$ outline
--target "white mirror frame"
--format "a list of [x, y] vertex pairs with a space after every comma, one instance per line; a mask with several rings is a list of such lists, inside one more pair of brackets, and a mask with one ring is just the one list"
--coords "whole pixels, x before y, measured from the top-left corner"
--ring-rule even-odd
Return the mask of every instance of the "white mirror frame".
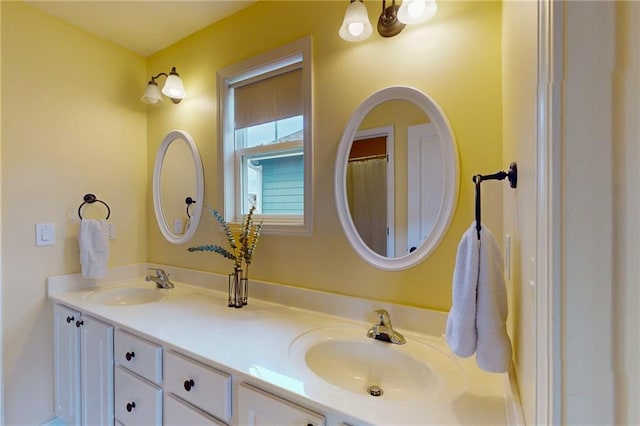
[[[334, 188], [338, 217], [349, 242], [360, 257], [371, 265], [384, 270], [402, 270], [414, 266], [428, 257], [441, 242], [452, 221], [458, 197], [459, 179], [459, 164], [457, 147], [452, 129], [443, 111], [435, 101], [418, 89], [405, 86], [393, 86], [381, 90], [368, 97], [355, 111], [345, 129], [338, 148], [335, 170]], [[431, 231], [421, 245], [411, 253], [397, 258], [385, 257], [371, 250], [360, 236], [354, 224], [350, 214], [346, 190], [346, 180], [348, 159], [353, 140], [363, 119], [373, 108], [382, 103], [390, 100], [403, 100], [411, 102], [424, 111], [435, 126], [438, 134], [443, 156], [444, 170], [444, 190], [439, 211]]]
[[[153, 196], [155, 216], [159, 227], [164, 237], [170, 242], [176, 244], [180, 244], [188, 242], [194, 234], [199, 224], [203, 209], [204, 201], [204, 176], [202, 163], [197, 146], [192, 138], [187, 132], [180, 130], [173, 130], [168, 133], [162, 141], [157, 153], [154, 167], [153, 180]], [[186, 230], [184, 234], [177, 236], [169, 230], [162, 208], [160, 186], [163, 161], [171, 143], [178, 139], [182, 139], [186, 141], [191, 153], [195, 169], [196, 183], [196, 193], [193, 197], [196, 201], [193, 208], [189, 226]]]

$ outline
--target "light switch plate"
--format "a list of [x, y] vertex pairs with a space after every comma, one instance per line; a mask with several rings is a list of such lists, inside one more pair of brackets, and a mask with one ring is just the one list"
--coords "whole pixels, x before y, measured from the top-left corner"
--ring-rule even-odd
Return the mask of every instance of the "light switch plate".
[[50, 246], [55, 245], [55, 224], [51, 223], [43, 223], [35, 225], [36, 246]]
[[183, 233], [183, 220], [179, 218], [175, 218], [173, 223], [174, 233], [175, 234], [179, 235]]

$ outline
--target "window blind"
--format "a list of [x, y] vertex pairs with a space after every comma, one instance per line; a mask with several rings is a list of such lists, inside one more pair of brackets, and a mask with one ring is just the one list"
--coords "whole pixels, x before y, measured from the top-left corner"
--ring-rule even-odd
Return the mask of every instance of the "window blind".
[[303, 115], [303, 106], [302, 69], [297, 69], [280, 74], [245, 85], [239, 86], [234, 89], [234, 108], [235, 130], [296, 116]]

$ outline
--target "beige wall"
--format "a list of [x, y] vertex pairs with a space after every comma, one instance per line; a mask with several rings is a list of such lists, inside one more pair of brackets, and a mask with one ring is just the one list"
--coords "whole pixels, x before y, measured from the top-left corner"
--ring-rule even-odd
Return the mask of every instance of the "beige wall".
[[[79, 222], [77, 210], [85, 193], [94, 193], [111, 206], [111, 221], [116, 224], [117, 238], [111, 245], [110, 266], [142, 262], [147, 258], [148, 183], [145, 108], [138, 100], [147, 77], [145, 59], [49, 16], [21, 2], [2, 2], [2, 176], [2, 315], [5, 397], [5, 424], [36, 425], [53, 417], [53, 393], [51, 304], [46, 297], [45, 280], [47, 276], [79, 271], [77, 232]], [[56, 245], [52, 247], [35, 247], [34, 224], [54, 222], [56, 229]], [[98, 206], [91, 206], [83, 210], [87, 216], [104, 214]]]
[[[438, 14], [428, 24], [407, 28], [399, 37], [384, 39], [375, 34], [366, 42], [353, 44], [341, 40], [336, 34], [346, 6], [341, 2], [288, 2], [284, 8], [278, 2], [264, 1], [256, 4], [179, 42], [148, 58], [149, 73], [165, 71], [176, 65], [190, 96], [178, 105], [166, 104], [148, 111], [149, 165], [164, 134], [175, 128], [186, 130], [193, 136], [203, 156], [206, 186], [205, 202], [215, 207], [218, 203], [216, 70], [307, 35], [313, 36], [315, 137], [314, 154], [315, 181], [314, 198], [314, 232], [312, 237], [263, 236], [250, 272], [253, 278], [361, 297], [443, 310], [449, 310], [451, 294], [450, 285], [458, 240], [473, 220], [474, 191], [471, 176], [477, 172], [490, 173], [503, 168], [501, 152], [501, 6], [493, 2], [439, 2]], [[377, 90], [392, 85], [410, 85], [428, 93], [446, 112], [458, 142], [461, 170], [461, 189], [456, 214], [449, 232], [437, 252], [417, 267], [401, 272], [382, 272], [368, 265], [353, 252], [342, 232], [335, 209], [333, 187], [335, 155], [342, 132], [351, 114], [364, 99]], [[187, 253], [186, 246], [225, 242], [212, 218], [204, 216], [195, 238], [188, 245], [172, 245], [163, 240], [149, 212], [149, 261], [217, 272], [227, 273], [232, 266], [225, 260], [210, 253]], [[485, 186], [484, 219], [497, 235], [502, 234], [501, 184]], [[373, 20], [379, 11], [373, 6], [368, 9]], [[275, 33], [272, 22], [286, 22]]]

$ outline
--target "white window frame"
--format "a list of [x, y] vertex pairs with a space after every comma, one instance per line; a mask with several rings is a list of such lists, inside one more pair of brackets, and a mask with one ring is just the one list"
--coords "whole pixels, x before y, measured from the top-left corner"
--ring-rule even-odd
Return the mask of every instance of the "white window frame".
[[[300, 215], [256, 215], [258, 220], [264, 219], [263, 234], [274, 234], [312, 235], [313, 203], [313, 138], [312, 101], [313, 97], [311, 51], [311, 37], [306, 37], [262, 54], [223, 68], [217, 72], [218, 106], [218, 165], [220, 210], [228, 224], [238, 224], [242, 223], [241, 204], [241, 171], [236, 169], [237, 157], [241, 152], [254, 151], [255, 147], [236, 151], [234, 140], [233, 106], [232, 85], [241, 81], [246, 81], [270, 74], [278, 70], [290, 68], [294, 64], [302, 70], [303, 91], [304, 139], [302, 143], [304, 159], [304, 213]], [[278, 149], [286, 149], [287, 143], [278, 144]]]

